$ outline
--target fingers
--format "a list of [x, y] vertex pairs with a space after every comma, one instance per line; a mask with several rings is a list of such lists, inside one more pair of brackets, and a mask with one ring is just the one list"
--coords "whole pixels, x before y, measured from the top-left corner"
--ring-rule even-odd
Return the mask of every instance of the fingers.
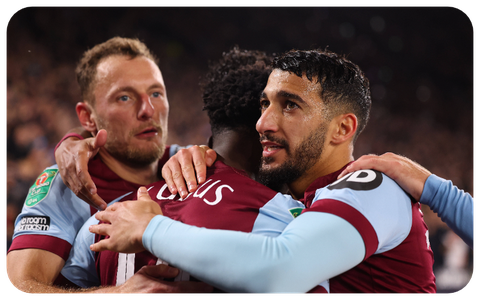
[[178, 161], [178, 157], [174, 156], [163, 166], [162, 171], [162, 177], [166, 182], [169, 189], [172, 194], [179, 194], [183, 199], [188, 194], [185, 182], [183, 176], [180, 163]]
[[118, 207], [119, 203], [115, 203], [103, 211], [100, 211], [95, 214], [95, 218], [100, 221], [102, 222], [111, 223], [111, 212], [113, 212], [117, 210], [117, 205]]
[[76, 172], [77, 176], [73, 183], [75, 185], [75, 189], [77, 195], [86, 202], [94, 207], [98, 210], [104, 210], [107, 206], [106, 202], [98, 195], [96, 186], [88, 172], [88, 166], [89, 160], [97, 154], [100, 148], [104, 146], [106, 142], [107, 132], [103, 129], [98, 132], [96, 136], [91, 138], [85, 139], [86, 147], [87, 145], [86, 155], [82, 154], [86, 152], [79, 151], [76, 158]]
[[138, 271], [155, 278], [172, 278], [176, 277], [179, 273], [179, 269], [170, 266], [166, 264], [162, 264], [158, 265], [150, 265], [144, 266]]
[[376, 164], [377, 161], [378, 163], [379, 158], [377, 155], [371, 154], [369, 155], [365, 155], [353, 162], [342, 171], [337, 178], [341, 178], [349, 173], [364, 169], [373, 169]]
[[163, 213], [159, 204], [153, 201], [148, 193], [147, 189], [144, 187], [140, 187], [137, 191], [137, 199], [140, 201], [148, 201], [152, 202], [148, 204], [152, 205], [150, 206], [151, 210], [150, 212], [154, 214], [155, 215], [163, 215]]
[[[204, 181], [206, 177], [206, 167], [204, 155], [205, 151], [204, 149], [198, 146], [193, 146], [183, 151], [176, 154], [179, 155], [178, 160], [180, 164], [183, 177], [188, 187], [188, 191], [191, 192], [195, 191], [197, 187], [197, 172], [200, 172], [200, 178]], [[181, 195], [183, 199], [187, 194]]]
[[192, 155], [188, 149], [181, 149], [166, 163], [162, 169], [162, 175], [168, 186], [171, 193], [174, 194], [178, 193], [180, 197], [185, 198], [188, 194], [188, 190], [185, 181], [190, 182], [190, 187], [192, 187], [192, 182], [196, 182], [195, 176], [195, 172], [192, 161], [193, 161]]
[[[189, 192], [195, 191], [197, 187], [197, 183], [200, 184], [204, 183], [206, 178], [206, 174], [207, 168], [205, 156], [207, 146], [193, 146], [191, 148], [194, 170], [196, 174], [196, 179], [187, 177], [188, 176], [195, 175], [190, 173], [184, 174], [188, 185]], [[190, 172], [190, 169], [185, 170]]]
[[85, 194], [83, 194], [86, 199], [81, 198], [86, 202], [100, 211], [105, 210], [107, 207], [107, 203], [97, 194], [88, 194], [88, 196], [85, 196]]
[[173, 177], [172, 170], [169, 164], [172, 159], [171, 157], [170, 159], [162, 168], [162, 177], [165, 181], [170, 192], [170, 193], [174, 195], [178, 193], [177, 188], [173, 180]]
[[81, 171], [83, 167], [76, 167], [79, 172], [77, 175], [78, 180], [76, 181], [78, 184], [74, 192], [77, 191], [76, 194], [83, 200], [98, 210], [103, 210], [107, 207], [107, 203], [97, 194], [97, 190], [96, 186], [90, 176], [88, 172]]
[[203, 282], [182, 281], [176, 283], [178, 283], [178, 289], [183, 293], [209, 293], [213, 292], [214, 288], [211, 286]]
[[166, 182], [169, 189], [172, 194], [179, 194], [183, 199], [187, 196], [189, 192], [193, 192], [197, 189], [199, 184], [203, 184], [206, 180], [207, 166], [211, 166], [214, 163], [217, 156], [216, 152], [208, 147], [203, 145], [201, 146], [193, 146], [187, 149], [181, 149], [166, 163], [162, 169], [162, 177]]
[[99, 210], [102, 210], [106, 208], [106, 203], [101, 197], [97, 195], [97, 189], [88, 171], [88, 164], [91, 158], [95, 156], [106, 141], [107, 133], [105, 130], [100, 130], [96, 137], [89, 138], [82, 140], [69, 138], [62, 143], [55, 153], [61, 176], [64, 182], [78, 197]]
[[[193, 163], [195, 167], [195, 171], [197, 175], [197, 182], [191, 183], [196, 185], [196, 184], [200, 185], [204, 183], [206, 179], [206, 173], [207, 167], [211, 167], [215, 161], [217, 157], [217, 153], [206, 145], [202, 145], [197, 148], [197, 146], [191, 148], [193, 159]], [[195, 189], [189, 190], [191, 192], [196, 191], [196, 186]]]
[[142, 186], [137, 191], [137, 198], [138, 200], [147, 201], [152, 201], [151, 197], [150, 197], [146, 188]]
[[102, 224], [91, 225], [89, 226], [89, 230], [92, 234], [93, 233], [104, 236], [109, 236], [110, 230], [112, 225], [104, 223], [100, 223]]
[[[205, 159], [207, 167], [211, 167], [215, 161], [217, 157], [217, 153], [212, 149], [208, 149], [205, 154]], [[205, 145], [204, 147], [206, 147]]]
[[98, 242], [91, 245], [90, 246], [90, 250], [97, 252], [105, 251], [106, 250], [110, 250], [109, 247], [109, 239], [102, 239], [102, 240]]
[[107, 138], [107, 131], [104, 129], [102, 129], [98, 131], [95, 137], [94, 143], [93, 145], [94, 149], [98, 149], [102, 147], [106, 144]]

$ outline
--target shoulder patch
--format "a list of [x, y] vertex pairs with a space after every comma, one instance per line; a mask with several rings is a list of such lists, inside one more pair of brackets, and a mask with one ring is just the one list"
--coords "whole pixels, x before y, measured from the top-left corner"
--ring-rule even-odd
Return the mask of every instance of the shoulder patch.
[[48, 169], [41, 173], [29, 190], [25, 203], [26, 206], [31, 207], [37, 204], [45, 198], [50, 190], [53, 180], [58, 172], [58, 169]]
[[376, 188], [382, 184], [383, 178], [382, 173], [374, 170], [359, 170], [348, 175], [336, 181], [327, 187], [329, 190], [349, 188], [355, 190], [372, 190]]
[[303, 210], [303, 208], [299, 207], [295, 207], [297, 208], [293, 208], [289, 209], [289, 211], [294, 218], [298, 217], [302, 212]]

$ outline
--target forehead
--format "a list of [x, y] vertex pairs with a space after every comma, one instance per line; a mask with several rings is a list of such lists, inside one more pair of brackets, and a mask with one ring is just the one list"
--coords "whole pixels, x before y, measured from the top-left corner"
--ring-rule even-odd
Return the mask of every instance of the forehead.
[[145, 57], [140, 56], [133, 59], [127, 56], [117, 55], [113, 55], [104, 59], [97, 65], [96, 80], [97, 84], [103, 82], [107, 84], [112, 84], [115, 82], [121, 85], [131, 84], [132, 81], [139, 80], [148, 80], [155, 81], [164, 86], [164, 81], [161, 72], [157, 65], [151, 60]]
[[278, 69], [274, 69], [270, 75], [266, 86], [264, 92], [268, 98], [272, 98], [285, 93], [297, 95], [305, 101], [309, 100], [314, 101], [320, 101], [320, 91], [321, 89], [320, 84], [316, 83], [315, 77], [311, 82], [305, 75], [300, 77], [293, 73], [292, 73]]

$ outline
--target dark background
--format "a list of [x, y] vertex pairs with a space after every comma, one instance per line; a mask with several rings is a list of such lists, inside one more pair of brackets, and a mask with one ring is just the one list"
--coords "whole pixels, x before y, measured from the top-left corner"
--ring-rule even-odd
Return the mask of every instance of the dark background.
[[[328, 48], [333, 51], [345, 54], [365, 71], [371, 83], [373, 105], [369, 124], [356, 143], [355, 157], [370, 153], [380, 154], [389, 151], [404, 155], [418, 162], [439, 176], [450, 179], [455, 184], [473, 195], [473, 29], [469, 18], [461, 11], [454, 8], [339, 8], [329, 7], [275, 8], [271, 7], [249, 8], [168, 8], [156, 7], [134, 8], [25, 8], [13, 15], [7, 27], [7, 223], [7, 244], [11, 236], [14, 218], [20, 210], [29, 187], [44, 168], [54, 163], [53, 148], [61, 137], [71, 128], [79, 125], [74, 108], [75, 103], [81, 100], [74, 74], [76, 62], [84, 51], [114, 36], [138, 37], [160, 58], [160, 65], [167, 88], [170, 105], [169, 128], [169, 143], [186, 144], [205, 144], [210, 134], [208, 119], [203, 111], [198, 81], [206, 71], [209, 61], [220, 59], [221, 53], [236, 45], [242, 48], [263, 50], [269, 53], [281, 53], [291, 49]], [[439, 291], [455, 291], [467, 284], [472, 268], [472, 254], [428, 208], [423, 208], [436, 261], [435, 269]]]

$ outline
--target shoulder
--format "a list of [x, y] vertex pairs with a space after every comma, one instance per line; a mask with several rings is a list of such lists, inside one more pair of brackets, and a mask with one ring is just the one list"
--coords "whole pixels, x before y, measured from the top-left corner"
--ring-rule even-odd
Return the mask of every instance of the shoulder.
[[60, 205], [65, 204], [70, 201], [74, 201], [74, 198], [78, 198], [74, 194], [64, 183], [58, 170], [57, 164], [47, 168], [38, 176], [29, 189], [24, 204], [24, 209], [26, 209], [43, 206], [49, 207], [53, 209], [52, 202], [58, 202]]
[[372, 170], [360, 170], [346, 176], [326, 187], [316, 191], [311, 210], [336, 214], [353, 224], [361, 217], [373, 228], [377, 236], [379, 243], [379, 251], [383, 247], [391, 249], [394, 246], [398, 245], [408, 234], [412, 225], [412, 202], [409, 196], [391, 178], [380, 172]]
[[401, 188], [398, 184], [386, 175], [380, 172], [373, 170], [360, 170], [347, 175], [324, 188], [318, 189], [315, 194], [314, 202], [326, 198], [334, 199], [345, 202], [348, 204], [356, 204], [362, 206], [369, 206], [371, 203], [378, 202], [383, 206], [389, 203], [401, 202], [410, 203], [410, 198]]
[[57, 165], [53, 165], [53, 166], [46, 168], [37, 178], [29, 189], [25, 202], [25, 204], [28, 208], [34, 206], [46, 198], [49, 194], [52, 189], [61, 189], [66, 186], [64, 185], [62, 180], [54, 180], [60, 176]]
[[47, 168], [40, 174], [32, 185], [29, 190], [22, 210], [16, 220], [14, 237], [23, 234], [42, 234], [58, 237], [72, 243], [77, 231], [90, 216], [90, 206], [77, 197], [63, 182], [55, 164], [54, 166]]

